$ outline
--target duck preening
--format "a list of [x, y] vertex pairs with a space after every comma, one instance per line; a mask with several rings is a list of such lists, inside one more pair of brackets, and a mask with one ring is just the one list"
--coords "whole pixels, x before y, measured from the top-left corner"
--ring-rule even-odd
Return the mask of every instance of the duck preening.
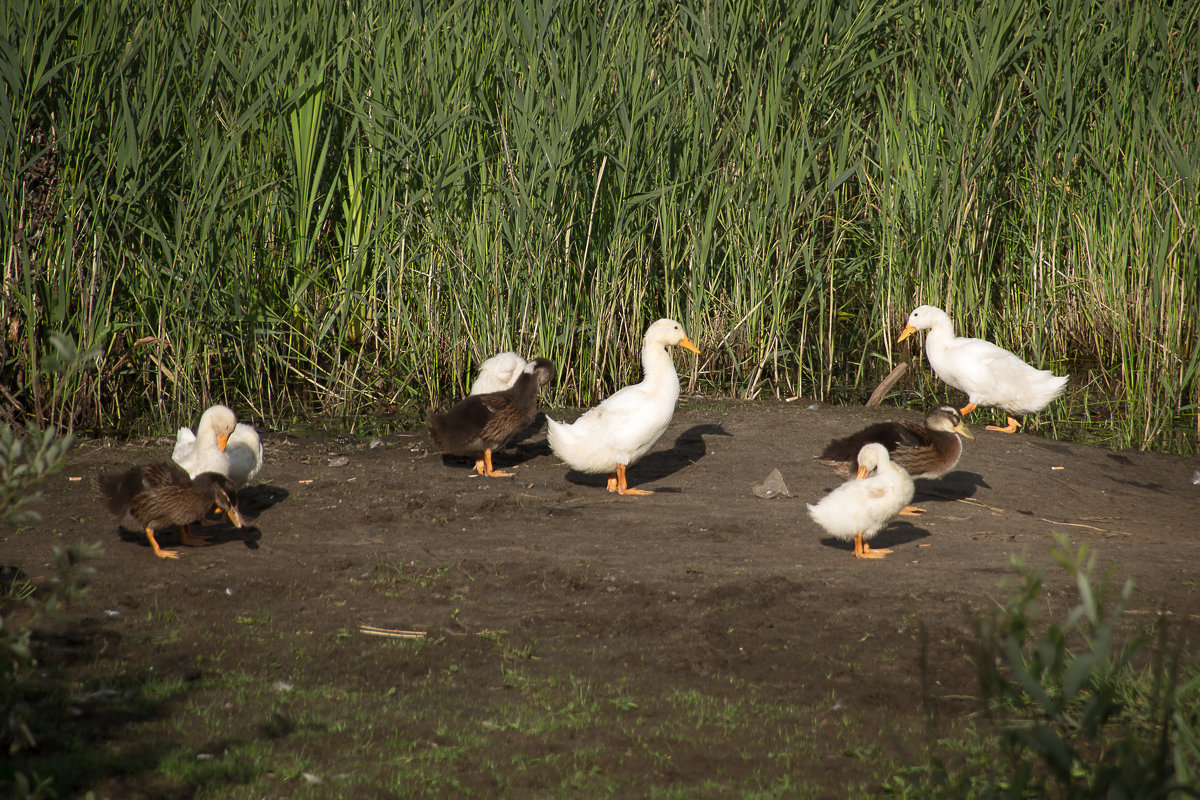
[[906, 471], [890, 461], [887, 450], [882, 444], [871, 442], [862, 447], [857, 457], [857, 477], [837, 487], [817, 503], [807, 505], [809, 516], [828, 533], [836, 538], [854, 541], [854, 554], [856, 558], [878, 559], [892, 551], [888, 549], [872, 549], [868, 543], [889, 521], [904, 510], [914, 495], [914, 483]]
[[195, 432], [186, 427], [179, 428], [171, 460], [184, 468], [192, 478], [204, 472], [215, 472], [229, 477], [239, 489], [258, 475], [263, 463], [263, 450], [260, 437], [252, 426], [237, 421], [236, 415], [229, 407], [218, 404], [207, 409], [202, 416]]
[[959, 436], [974, 438], [965, 425], [960, 412], [951, 406], [941, 405], [929, 410], [925, 416], [924, 423], [909, 421], [892, 421], [875, 423], [849, 436], [832, 440], [817, 459], [843, 477], [848, 477], [857, 466], [858, 454], [866, 444], [874, 442], [883, 445], [888, 452], [890, 460], [903, 468], [914, 478], [935, 478], [944, 475], [956, 466], [962, 454], [962, 442]]
[[483, 394], [501, 391], [511, 388], [522, 373], [528, 362], [518, 354], [510, 351], [505, 351], [497, 354], [484, 361], [480, 367], [480, 371], [470, 389], [470, 394]]
[[555, 367], [550, 360], [538, 357], [525, 364], [515, 382], [508, 388], [500, 391], [468, 395], [446, 412], [440, 414], [430, 410], [427, 414], [428, 428], [436, 446], [445, 453], [476, 458], [475, 472], [491, 477], [509, 477], [512, 473], [495, 470], [492, 463], [493, 452], [505, 446], [510, 439], [534, 420], [538, 411], [537, 394], [555, 375]]

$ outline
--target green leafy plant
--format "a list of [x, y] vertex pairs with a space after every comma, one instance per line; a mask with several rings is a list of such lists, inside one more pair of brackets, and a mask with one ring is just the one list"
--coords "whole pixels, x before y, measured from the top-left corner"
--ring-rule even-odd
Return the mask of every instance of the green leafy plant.
[[1095, 557], [1085, 543], [1075, 550], [1061, 535], [1053, 557], [1074, 576], [1080, 600], [1061, 621], [1040, 622], [1044, 574], [1013, 559], [1019, 580], [1006, 604], [976, 621], [979, 640], [977, 666], [988, 721], [999, 727], [995, 737], [975, 731], [956, 767], [940, 759], [892, 777], [887, 786], [895, 794], [908, 797], [965, 798], [1196, 798], [1200, 749], [1200, 664], [1182, 660], [1181, 646], [1169, 647], [1165, 617], [1158, 620], [1157, 635], [1120, 628], [1134, 588], [1128, 581], [1117, 591], [1105, 580], [1093, 580]]
[[[0, 744], [10, 756], [37, 743], [27, 721], [29, 710], [26, 705], [27, 676], [36, 663], [32, 640], [35, 630], [79, 596], [83, 590], [81, 582], [93, 569], [85, 564], [100, 552], [100, 544], [75, 544], [65, 547], [55, 542], [52, 549], [56, 579], [44, 590], [34, 586], [17, 572], [6, 568], [0, 579]], [[34, 521], [39, 518], [36, 511], [28, 507], [41, 496], [31, 488], [59, 464], [74, 442], [72, 435], [59, 436], [52, 430], [43, 431], [31, 425], [23, 435], [7, 427], [0, 428], [0, 524], [13, 525]], [[13, 776], [10, 788], [18, 798], [51, 796], [49, 782], [30, 777], [18, 771]]]

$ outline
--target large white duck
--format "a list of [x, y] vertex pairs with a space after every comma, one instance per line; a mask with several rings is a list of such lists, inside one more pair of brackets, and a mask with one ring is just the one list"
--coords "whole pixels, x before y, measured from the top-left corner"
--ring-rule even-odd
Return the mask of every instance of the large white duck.
[[185, 426], [179, 429], [172, 459], [194, 477], [204, 472], [216, 472], [230, 478], [237, 488], [244, 486], [258, 474], [263, 462], [263, 451], [260, 437], [252, 426], [237, 422], [235, 413], [226, 406], [217, 404], [204, 411], [195, 433]]
[[810, 517], [831, 535], [842, 540], [855, 540], [855, 558], [878, 559], [892, 551], [888, 549], [871, 549], [866, 540], [873, 538], [896, 514], [905, 513], [914, 493], [914, 482], [907, 472], [889, 459], [888, 452], [884, 445], [872, 442], [862, 447], [857, 458], [858, 468], [857, 477], [840, 485], [816, 504], [806, 504]]
[[640, 383], [623, 387], [569, 425], [547, 418], [547, 435], [552, 451], [571, 467], [584, 473], [609, 473], [607, 490], [624, 495], [646, 495], [652, 492], [627, 487], [626, 468], [639, 460], [662, 435], [671, 421], [679, 393], [679, 380], [667, 346], [678, 345], [698, 354], [699, 350], [690, 340], [679, 323], [670, 319], [661, 319], [648, 327], [643, 341], [642, 356], [644, 378]]
[[496, 354], [483, 362], [478, 375], [471, 387], [469, 394], [474, 395], [504, 391], [510, 389], [521, 376], [529, 362], [515, 352], [507, 351]]
[[912, 311], [898, 342], [920, 330], [929, 330], [925, 340], [925, 350], [931, 368], [942, 381], [968, 394], [968, 403], [960, 412], [964, 417], [978, 406], [994, 407], [1006, 411], [1007, 427], [987, 426], [988, 430], [1014, 433], [1020, 425], [1014, 415], [1025, 415], [1040, 411], [1063, 392], [1069, 378], [1034, 368], [1009, 351], [985, 340], [955, 336], [952, 322], [944, 311], [933, 306], [923, 305]]

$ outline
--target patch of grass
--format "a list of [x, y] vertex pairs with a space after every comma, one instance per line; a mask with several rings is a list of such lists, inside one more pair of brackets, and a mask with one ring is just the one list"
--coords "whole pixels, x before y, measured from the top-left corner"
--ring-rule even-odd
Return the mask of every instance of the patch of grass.
[[[1181, 644], [1169, 645], [1162, 619], [1153, 635], [1116, 627], [1134, 589], [1128, 581], [1117, 593], [1105, 579], [1097, 584], [1093, 577], [1094, 559], [1085, 543], [1074, 551], [1062, 535], [1054, 557], [1075, 577], [1080, 602], [1060, 621], [1039, 623], [1043, 574], [1014, 560], [1019, 582], [1006, 605], [978, 621], [980, 648], [977, 660], [987, 719], [940, 742], [940, 753], [927, 762], [899, 771], [886, 786], [896, 796], [914, 798], [1057, 797], [1194, 797], [1200, 763], [1200, 666], [1193, 657], [1185, 659]], [[1153, 640], [1156, 644], [1146, 666], [1145, 649]]]

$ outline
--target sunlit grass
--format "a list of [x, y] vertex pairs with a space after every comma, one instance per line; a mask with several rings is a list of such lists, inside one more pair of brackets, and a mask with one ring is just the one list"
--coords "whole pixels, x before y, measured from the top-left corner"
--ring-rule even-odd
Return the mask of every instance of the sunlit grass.
[[[410, 425], [428, 405], [460, 394], [478, 362], [502, 348], [549, 356], [560, 366], [554, 401], [583, 406], [638, 375], [637, 345], [648, 322], [668, 314], [681, 320], [705, 354], [680, 363], [689, 390], [746, 398], [802, 396], [860, 402], [909, 350], [893, 345], [904, 316], [921, 301], [945, 306], [965, 333], [990, 338], [1085, 385], [1102, 385], [1112, 411], [1061, 400], [1033, 422], [1100, 425], [1111, 445], [1187, 450], [1200, 427], [1196, 239], [1200, 207], [1200, 104], [1194, 86], [1200, 52], [1190, 45], [1200, 12], [1184, 3], [1161, 9], [1109, 0], [1085, 8], [1060, 0], [979, 7], [951, 2], [758, 4], [561, 6], [468, 0], [433, 9], [404, 2], [200, 5], [187, 14], [114, 0], [103, 4], [9, 2], [3, 12], [0, 247], [7, 269], [13, 397], [22, 409], [55, 424], [169, 430], [215, 399], [231, 403], [246, 417], [284, 425], [321, 411], [356, 427], [383, 411]], [[98, 368], [58, 382], [39, 358], [52, 329], [106, 353]], [[922, 407], [946, 389], [919, 368], [890, 400]]]

